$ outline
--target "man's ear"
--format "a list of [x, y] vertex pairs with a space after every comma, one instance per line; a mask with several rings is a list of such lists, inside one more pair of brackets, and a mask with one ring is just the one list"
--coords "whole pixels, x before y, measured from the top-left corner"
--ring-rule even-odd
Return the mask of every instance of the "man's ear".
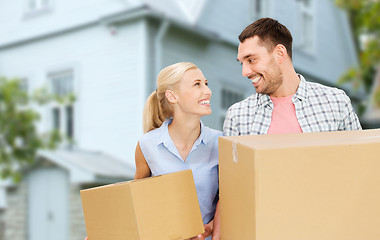
[[177, 97], [173, 91], [171, 90], [166, 90], [165, 92], [165, 96], [169, 102], [170, 103], [176, 103], [177, 101]]
[[281, 44], [278, 44], [275, 48], [273, 52], [274, 53], [274, 57], [279, 64], [283, 63], [287, 56], [287, 50], [285, 46]]

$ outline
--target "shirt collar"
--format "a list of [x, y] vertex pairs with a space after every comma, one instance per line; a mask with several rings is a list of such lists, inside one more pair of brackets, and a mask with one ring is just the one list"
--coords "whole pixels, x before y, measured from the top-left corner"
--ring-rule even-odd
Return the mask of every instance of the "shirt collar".
[[302, 101], [305, 100], [307, 100], [307, 83], [303, 76], [299, 74], [298, 75], [300, 79], [300, 83], [296, 92], [293, 98], [294, 99], [298, 98], [299, 99]]
[[271, 108], [273, 108], [273, 103], [270, 98], [268, 94], [259, 94], [261, 93], [258, 94], [259, 100], [259, 104], [260, 108], [262, 106], [266, 107], [267, 106]]
[[[306, 81], [302, 75], [298, 74], [298, 75], [300, 79], [300, 83], [295, 94], [294, 95], [292, 99], [300, 99], [301, 101], [306, 100], [307, 100], [307, 85]], [[259, 106], [267, 106], [271, 108], [273, 108], [273, 103], [270, 98], [268, 94], [258, 94]]]
[[[169, 143], [171, 143], [173, 142], [171, 138], [168, 130], [168, 126], [171, 124], [172, 120], [172, 118], [168, 119], [166, 119], [163, 123], [160, 128], [157, 129], [156, 141], [156, 145], [163, 144], [167, 147], [168, 147]], [[196, 141], [195, 140], [194, 146], [198, 146], [200, 143], [207, 144], [207, 140], [208, 140], [206, 132], [206, 128], [208, 128], [202, 123], [204, 122], [200, 121], [201, 127], [201, 131], [200, 135]]]

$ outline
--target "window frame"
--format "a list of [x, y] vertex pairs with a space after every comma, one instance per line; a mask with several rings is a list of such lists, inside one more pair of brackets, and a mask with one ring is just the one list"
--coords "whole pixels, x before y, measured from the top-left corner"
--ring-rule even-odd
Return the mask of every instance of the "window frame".
[[[295, 47], [311, 55], [315, 55], [316, 49], [316, 29], [315, 0], [296, 0], [297, 8], [297, 43]], [[306, 21], [304, 19], [305, 16], [310, 19], [310, 26], [305, 25]], [[310, 1], [309, 6], [306, 5], [305, 1]], [[308, 31], [311, 36], [307, 36], [307, 31]]]
[[[253, 21], [254, 21], [260, 18], [267, 17], [269, 16], [269, 12], [271, 0], [250, 0], [249, 2], [249, 6], [250, 20]], [[260, 9], [258, 11], [257, 6], [260, 5]]]
[[[236, 87], [232, 87], [227, 85], [223, 85], [223, 83], [220, 88], [220, 94], [219, 113], [219, 127], [220, 125], [222, 130], [223, 130], [224, 120], [229, 107], [230, 107], [235, 103], [244, 100], [246, 97], [245, 90], [241, 89], [243, 88]], [[234, 102], [233, 103], [229, 103], [228, 106], [224, 106], [224, 91], [226, 91], [233, 94], [240, 95], [241, 97], [241, 99], [234, 100]]]
[[[48, 119], [49, 129], [54, 130], [58, 130], [70, 139], [75, 139], [76, 134], [75, 127], [75, 103], [59, 103], [56, 101], [52, 101], [48, 107]], [[53, 84], [54, 79], [63, 78], [61, 77], [70, 76], [71, 78], [71, 90], [65, 94], [75, 94], [76, 92], [75, 84], [76, 80], [76, 75], [74, 69], [68, 69], [66, 70], [58, 71], [54, 71], [47, 74], [48, 88], [49, 92], [55, 96], [63, 97], [68, 95], [63, 95], [59, 93], [55, 94]], [[67, 112], [67, 108], [71, 107], [71, 111], [70, 120]], [[56, 111], [59, 118], [57, 120], [55, 116]], [[69, 129], [69, 125], [71, 125], [71, 129]]]
[[[24, 0], [24, 19], [32, 18], [38, 16], [46, 14], [51, 12], [53, 8], [53, 0]], [[30, 5], [31, 2], [34, 2], [35, 7], [32, 8]]]

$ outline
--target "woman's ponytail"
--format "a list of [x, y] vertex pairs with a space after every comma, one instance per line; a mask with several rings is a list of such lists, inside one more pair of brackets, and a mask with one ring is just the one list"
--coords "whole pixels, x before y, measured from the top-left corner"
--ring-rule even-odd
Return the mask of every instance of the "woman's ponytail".
[[179, 63], [173, 64], [161, 70], [158, 76], [157, 81], [157, 89], [151, 93], [146, 101], [143, 112], [143, 129], [144, 133], [148, 132], [154, 129], [159, 128], [166, 119], [172, 117], [173, 113], [172, 108], [167, 99], [165, 95], [167, 90], [174, 90], [179, 84], [185, 72], [190, 69], [195, 69], [198, 67], [194, 64], [189, 62], [181, 62]]
[[165, 120], [165, 118], [162, 114], [160, 110], [161, 109], [158, 97], [157, 91], [155, 89], [150, 95], [146, 101], [143, 112], [143, 132], [145, 133], [150, 131], [156, 128], [160, 127]]

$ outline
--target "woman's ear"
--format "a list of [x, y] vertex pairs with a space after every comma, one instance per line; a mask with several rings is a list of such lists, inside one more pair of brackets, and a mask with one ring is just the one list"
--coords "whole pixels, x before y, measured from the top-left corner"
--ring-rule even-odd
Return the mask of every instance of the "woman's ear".
[[166, 90], [165, 92], [165, 96], [169, 102], [170, 103], [176, 103], [177, 101], [177, 97], [173, 91], [171, 90]]

